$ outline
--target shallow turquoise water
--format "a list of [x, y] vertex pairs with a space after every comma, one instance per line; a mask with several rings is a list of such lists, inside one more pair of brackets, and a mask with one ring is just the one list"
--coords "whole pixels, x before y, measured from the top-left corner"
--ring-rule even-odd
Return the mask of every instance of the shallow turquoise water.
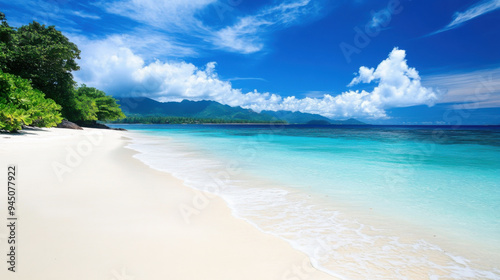
[[[454, 129], [439, 127], [329, 127], [293, 126], [279, 127], [257, 126], [160, 126], [128, 125], [126, 129], [139, 131], [144, 135], [173, 139], [180, 143], [196, 148], [196, 152], [217, 160], [222, 165], [231, 161], [247, 173], [269, 180], [301, 193], [321, 197], [333, 205], [338, 202], [346, 203], [351, 209], [370, 210], [380, 216], [395, 221], [403, 221], [415, 227], [456, 238], [457, 242], [489, 245], [499, 249], [500, 238], [500, 130], [496, 128], [471, 128]], [[201, 168], [192, 166], [187, 161], [185, 168]], [[497, 279], [497, 274], [489, 279]]]

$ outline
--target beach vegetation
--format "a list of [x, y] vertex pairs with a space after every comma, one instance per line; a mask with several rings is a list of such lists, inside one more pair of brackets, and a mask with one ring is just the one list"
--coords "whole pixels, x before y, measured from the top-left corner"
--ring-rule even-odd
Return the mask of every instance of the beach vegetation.
[[5, 15], [2, 15], [2, 25], [0, 47], [0, 66], [2, 71], [30, 80], [33, 87], [42, 92], [49, 98], [53, 100], [58, 104], [62, 106], [62, 113], [64, 117], [70, 119], [74, 116], [75, 110], [75, 100], [74, 91], [75, 83], [73, 79], [72, 71], [80, 70], [75, 60], [80, 58], [80, 51], [78, 47], [53, 26], [46, 26], [34, 21], [27, 25], [22, 26], [18, 28], [10, 27], [6, 21]]
[[4, 14], [0, 12], [0, 70], [4, 73], [9, 73], [27, 80], [32, 89], [43, 94], [58, 105], [62, 116], [67, 119], [81, 124], [94, 123], [98, 121], [116, 120], [125, 117], [115, 99], [101, 91], [84, 85], [79, 87], [73, 78], [72, 72], [80, 69], [76, 61], [81, 58], [79, 48], [53, 26], [46, 26], [34, 21], [30, 24], [15, 28], [9, 25]]
[[22, 129], [22, 125], [30, 125], [38, 127], [52, 127], [63, 121], [60, 113], [61, 107], [49, 98], [45, 98], [44, 93], [32, 87], [30, 81], [11, 74], [5, 73], [0, 70], [0, 130], [14, 132]]
[[92, 87], [87, 87], [84, 83], [78, 88], [76, 90], [76, 108], [79, 114], [78, 118], [74, 120], [78, 122], [107, 121], [113, 121], [125, 118], [125, 116], [114, 98], [102, 91]]

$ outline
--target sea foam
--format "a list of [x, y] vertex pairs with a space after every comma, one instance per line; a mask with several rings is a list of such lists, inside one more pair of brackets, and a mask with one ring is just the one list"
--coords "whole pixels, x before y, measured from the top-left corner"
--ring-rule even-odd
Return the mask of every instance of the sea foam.
[[225, 199], [235, 216], [247, 221], [262, 231], [279, 237], [287, 241], [295, 248], [307, 254], [315, 267], [341, 279], [500, 279], [500, 272], [497, 267], [490, 267], [445, 250], [441, 247], [415, 234], [406, 234], [409, 228], [398, 229], [398, 224], [388, 229], [383, 223], [359, 221], [354, 210], [347, 207], [332, 205], [331, 201], [324, 199], [316, 193], [293, 188], [245, 172], [245, 167], [252, 153], [241, 161], [218, 156], [210, 151], [190, 143], [189, 136], [175, 135], [133, 133], [132, 141], [127, 147], [139, 152], [135, 157], [155, 169], [173, 174], [191, 188], [214, 193]]

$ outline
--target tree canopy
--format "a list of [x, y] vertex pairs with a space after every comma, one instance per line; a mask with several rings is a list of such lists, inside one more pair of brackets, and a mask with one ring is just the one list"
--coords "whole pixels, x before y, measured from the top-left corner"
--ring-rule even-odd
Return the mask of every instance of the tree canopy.
[[88, 87], [84, 84], [76, 90], [76, 107], [79, 112], [81, 112], [80, 117], [77, 121], [94, 121], [98, 120], [103, 121], [113, 121], [125, 118], [125, 116], [114, 98], [105, 94], [104, 92], [92, 87]]
[[1, 34], [0, 50], [3, 54], [0, 57], [0, 67], [4, 72], [11, 73], [31, 81], [33, 87], [43, 92], [50, 98], [63, 107], [63, 115], [67, 118], [72, 118], [74, 115], [74, 94], [73, 89], [75, 85], [71, 71], [80, 70], [75, 60], [80, 58], [80, 51], [75, 44], [69, 41], [60, 31], [56, 30], [54, 26], [48, 26], [42, 25], [35, 21], [27, 25], [16, 28], [9, 27], [3, 14], [3, 20]]
[[[101, 91], [84, 85], [78, 88], [76, 83], [73, 79], [72, 71], [80, 70], [76, 60], [80, 58], [80, 49], [53, 26], [46, 26], [34, 21], [28, 25], [17, 28], [12, 27], [7, 23], [5, 15], [0, 12], [0, 71], [23, 78], [32, 89], [26, 91], [40, 93], [59, 105], [63, 117], [76, 122], [85, 123], [100, 121], [116, 120], [125, 117], [115, 99]], [[14, 79], [10, 75], [8, 79]]]

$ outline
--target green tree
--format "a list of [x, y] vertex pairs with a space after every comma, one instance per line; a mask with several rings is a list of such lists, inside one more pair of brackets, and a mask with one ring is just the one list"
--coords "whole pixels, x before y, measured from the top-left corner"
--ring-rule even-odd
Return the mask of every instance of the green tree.
[[75, 112], [76, 102], [73, 91], [75, 84], [71, 71], [80, 70], [75, 60], [80, 58], [80, 51], [75, 44], [69, 41], [60, 31], [56, 30], [54, 26], [46, 26], [34, 21], [28, 25], [23, 26], [19, 28], [11, 28], [5, 20], [5, 16], [2, 12], [0, 16], [2, 23], [0, 31], [0, 67], [4, 72], [13, 74], [30, 80], [33, 87], [45, 93], [47, 97], [52, 99], [58, 104], [62, 106], [62, 112], [65, 118], [71, 119], [75, 117], [76, 111]]
[[76, 106], [79, 111], [79, 117], [78, 121], [88, 122], [89, 121], [113, 121], [125, 118], [125, 116], [114, 98], [97, 89], [92, 87], [88, 87], [83, 83], [76, 91]]
[[0, 12], [0, 70], [2, 70], [5, 66], [2, 62], [6, 61], [7, 55], [7, 51], [11, 43], [12, 39], [13, 30], [12, 27], [10, 27], [6, 21], [5, 14], [4, 14]]
[[46, 99], [43, 93], [39, 90], [33, 89], [29, 81], [8, 73], [3, 73], [0, 69], [0, 130], [14, 131], [21, 130], [23, 125], [33, 125], [39, 127], [51, 127], [56, 125], [63, 120], [59, 111], [62, 108], [51, 99]]
[[[99, 110], [95, 100], [88, 96], [84, 94], [76, 94], [75, 92], [76, 100], [76, 108], [75, 108], [77, 112], [75, 114], [76, 116], [75, 121], [79, 122], [98, 121], [97, 114]], [[77, 91], [76, 88], [75, 91]]]

